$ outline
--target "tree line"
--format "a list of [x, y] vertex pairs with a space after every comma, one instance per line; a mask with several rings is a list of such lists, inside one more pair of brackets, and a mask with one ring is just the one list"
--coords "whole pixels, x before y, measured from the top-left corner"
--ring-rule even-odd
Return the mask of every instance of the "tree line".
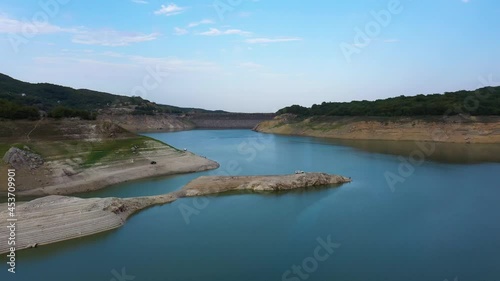
[[0, 118], [13, 119], [30, 119], [37, 118], [39, 111], [46, 112], [49, 117], [59, 118], [68, 117], [80, 117], [84, 119], [94, 119], [99, 110], [111, 108], [133, 108], [132, 114], [137, 115], [153, 115], [161, 113], [178, 114], [182, 114], [192, 112], [214, 112], [208, 110], [193, 108], [184, 108], [167, 105], [157, 104], [138, 96], [123, 96], [102, 92], [94, 91], [86, 89], [77, 89], [46, 83], [29, 83], [14, 79], [6, 75], [0, 73], [0, 100], [2, 100], [2, 111]]
[[2, 99], [0, 99], [0, 118], [5, 119], [12, 119], [10, 120], [19, 119], [23, 119], [36, 120], [40, 118], [39, 112], [37, 108], [33, 106], [26, 106], [15, 103]]
[[314, 104], [309, 108], [298, 105], [294, 105], [281, 109], [276, 113], [281, 114], [288, 113], [305, 116], [379, 116], [390, 117], [395, 116], [454, 115], [459, 114], [482, 115], [500, 115], [500, 87], [486, 87], [473, 91], [461, 91], [438, 94], [410, 96], [402, 96], [391, 98], [372, 101], [332, 102], [324, 102], [321, 104]]

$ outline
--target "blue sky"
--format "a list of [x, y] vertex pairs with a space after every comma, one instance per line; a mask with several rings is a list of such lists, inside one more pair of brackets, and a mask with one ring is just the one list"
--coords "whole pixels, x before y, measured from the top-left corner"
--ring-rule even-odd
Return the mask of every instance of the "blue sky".
[[78, 88], [86, 88], [125, 95], [138, 95], [155, 102], [180, 106], [244, 112], [273, 112], [292, 103], [307, 106], [325, 101], [371, 100], [393, 96], [437, 93], [500, 85], [500, 2], [492, 0], [419, 0], [309, 1], [241, 0], [158, 1], [154, 0], [43, 0], [39, 1], [5, 0], [0, 3], [0, 72], [28, 82], [48, 82]]

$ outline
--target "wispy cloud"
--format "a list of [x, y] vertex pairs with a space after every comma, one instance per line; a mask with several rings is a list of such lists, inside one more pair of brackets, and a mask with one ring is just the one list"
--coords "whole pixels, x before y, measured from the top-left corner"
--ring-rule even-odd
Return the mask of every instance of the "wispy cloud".
[[84, 27], [64, 28], [59, 26], [48, 24], [37, 24], [30, 22], [10, 18], [4, 15], [0, 15], [0, 33], [15, 34], [21, 34], [27, 30], [35, 34], [67, 33], [71, 35], [71, 40], [73, 43], [90, 45], [113, 46], [123, 46], [135, 43], [154, 40], [159, 37], [160, 33], [154, 33], [146, 34], [134, 32], [124, 32], [111, 29], [93, 30]]
[[143, 0], [130, 0], [134, 3], [141, 4], [147, 4], [150, 2]]
[[[192, 60], [175, 57], [153, 57], [130, 55], [112, 52], [94, 53], [88, 53], [83, 50], [68, 50], [67, 54], [63, 52], [56, 56], [40, 56], [34, 58], [35, 62], [45, 65], [50, 64], [67, 65], [67, 68], [76, 69], [75, 65], [86, 62], [95, 66], [94, 70], [98, 69], [103, 72], [103, 69], [96, 67], [107, 65], [121, 66], [127, 68], [142, 69], [147, 66], [152, 66], [168, 72], [177, 73], [200, 72], [212, 73], [222, 69], [216, 62], [201, 60]], [[119, 72], [124, 72], [122, 67]], [[116, 57], [120, 59], [118, 63]]]
[[72, 32], [76, 30], [69, 28], [64, 28], [54, 25], [48, 23], [42, 24], [37, 24], [33, 22], [23, 20], [19, 20], [11, 18], [4, 14], [0, 14], [0, 33], [12, 33], [14, 34], [26, 32], [28, 29], [29, 33], [38, 34], [44, 34], [66, 32]]
[[245, 40], [246, 43], [253, 44], [259, 44], [276, 43], [285, 42], [300, 41], [304, 39], [297, 37], [283, 37], [281, 38], [253, 38]]
[[209, 31], [199, 33], [199, 35], [208, 36], [212, 36], [231, 35], [239, 35], [246, 36], [251, 34], [251, 32], [249, 32], [237, 29], [234, 29], [220, 30], [216, 28], [210, 28]]
[[180, 7], [173, 3], [170, 4], [166, 6], [161, 4], [161, 8], [158, 10], [154, 11], [154, 14], [157, 15], [161, 15], [170, 16], [179, 14], [184, 12], [187, 8], [188, 7]]
[[200, 25], [213, 24], [214, 22], [213, 20], [207, 19], [203, 19], [203, 20], [196, 22], [192, 22], [187, 25], [187, 28], [192, 28]]
[[136, 33], [122, 32], [110, 29], [104, 30], [87, 30], [81, 31], [74, 35], [72, 39], [73, 43], [90, 45], [113, 46], [124, 46], [136, 43], [155, 40], [159, 37], [159, 33], [152, 33], [148, 34]]
[[174, 34], [177, 35], [184, 35], [190, 32], [188, 30], [183, 28], [175, 27], [174, 30]]

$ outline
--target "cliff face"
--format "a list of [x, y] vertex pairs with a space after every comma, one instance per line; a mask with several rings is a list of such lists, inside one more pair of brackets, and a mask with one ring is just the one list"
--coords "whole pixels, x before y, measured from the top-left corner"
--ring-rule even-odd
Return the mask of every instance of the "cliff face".
[[120, 114], [114, 115], [99, 115], [97, 120], [103, 120], [112, 122], [130, 131], [137, 132], [144, 132], [167, 131], [189, 130], [195, 128], [195, 125], [185, 118], [174, 115], [163, 114], [159, 115], [142, 115]]
[[286, 114], [275, 117], [273, 120], [261, 122], [254, 129], [259, 132], [292, 135], [308, 136], [343, 139], [382, 140], [434, 141], [439, 142], [470, 143], [500, 143], [500, 117], [495, 116], [489, 117], [458, 116], [448, 117], [403, 117], [395, 118], [373, 117], [320, 117], [300, 118], [293, 115]]

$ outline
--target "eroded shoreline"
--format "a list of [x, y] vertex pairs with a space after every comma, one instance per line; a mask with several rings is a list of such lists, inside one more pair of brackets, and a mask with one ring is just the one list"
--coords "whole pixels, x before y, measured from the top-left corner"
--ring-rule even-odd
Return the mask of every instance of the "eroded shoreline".
[[[163, 195], [128, 198], [92, 198], [86, 199], [56, 195], [51, 195], [17, 205], [17, 227], [16, 250], [24, 249], [82, 237], [114, 229], [123, 225], [129, 216], [143, 209], [153, 206], [167, 204], [181, 198], [217, 194], [236, 190], [254, 192], [261, 192], [280, 191], [320, 186], [341, 184], [351, 182], [351, 178], [323, 173], [306, 173], [300, 174], [277, 176], [248, 176], [232, 177], [218, 176], [200, 177], [190, 182], [180, 190]], [[9, 229], [4, 225], [8, 217], [8, 212], [5, 203], [0, 205], [0, 241], [7, 241], [9, 234]], [[0, 246], [0, 254], [9, 252], [9, 246], [3, 242]]]
[[425, 141], [450, 143], [491, 144], [500, 143], [500, 116], [484, 116], [480, 117], [470, 116], [426, 117], [362, 117], [322, 116], [303, 118], [288, 114], [276, 116], [273, 120], [261, 122], [253, 129], [258, 132], [284, 135], [303, 136], [337, 139], [354, 140], [375, 140], [398, 141]]

